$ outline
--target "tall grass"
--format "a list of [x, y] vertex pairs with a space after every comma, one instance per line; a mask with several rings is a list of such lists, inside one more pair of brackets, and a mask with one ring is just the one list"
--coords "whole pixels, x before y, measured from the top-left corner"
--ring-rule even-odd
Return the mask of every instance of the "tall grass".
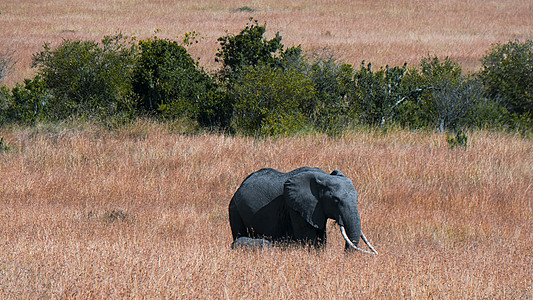
[[[312, 298], [531, 298], [533, 289], [533, 238], [532, 223], [533, 142], [515, 136], [481, 131], [469, 132], [469, 147], [451, 150], [443, 134], [400, 131], [354, 131], [336, 138], [319, 135], [261, 140], [213, 134], [185, 135], [174, 133], [172, 126], [140, 121], [115, 132], [90, 125], [0, 129], [0, 134], [10, 149], [0, 153], [0, 298], [153, 298], [166, 297], [189, 298]], [[381, 254], [377, 256], [343, 253], [344, 242], [335, 224], [328, 223], [328, 245], [324, 251], [313, 251], [297, 248], [249, 252], [230, 249], [231, 237], [226, 208], [233, 193], [248, 174], [262, 167], [271, 167], [286, 171], [305, 165], [320, 167], [327, 171], [338, 169], [351, 178], [360, 194], [359, 206], [364, 232]]]
[[[463, 1], [454, 0], [422, 1], [405, 0], [397, 1], [324, 1], [286, 1], [276, 0], [254, 1], [168, 1], [117, 0], [113, 1], [49, 0], [35, 1], [0, 1], [0, 50], [5, 48], [16, 51], [16, 69], [7, 80], [7, 84], [13, 84], [31, 76], [34, 71], [30, 69], [32, 54], [42, 51], [42, 43], [49, 42], [56, 46], [64, 39], [87, 39], [99, 41], [103, 36], [120, 32], [145, 38], [153, 35], [156, 30], [159, 37], [181, 39], [186, 32], [195, 31], [201, 35], [201, 42], [190, 47], [189, 51], [196, 57], [201, 57], [200, 64], [210, 69], [218, 68], [213, 59], [218, 46], [216, 39], [229, 33], [238, 33], [244, 26], [250, 16], [267, 23], [268, 34], [280, 32], [287, 46], [302, 44], [304, 50], [317, 50], [328, 48], [339, 58], [350, 64], [359, 65], [362, 59], [375, 65], [401, 65], [406, 61], [412, 66], [429, 54], [444, 57], [448, 56], [468, 70], [476, 70], [480, 65], [479, 60], [494, 43], [518, 39], [533, 39], [533, 5], [530, 0], [488, 1], [481, 0]], [[249, 7], [256, 12], [238, 12], [241, 7]]]

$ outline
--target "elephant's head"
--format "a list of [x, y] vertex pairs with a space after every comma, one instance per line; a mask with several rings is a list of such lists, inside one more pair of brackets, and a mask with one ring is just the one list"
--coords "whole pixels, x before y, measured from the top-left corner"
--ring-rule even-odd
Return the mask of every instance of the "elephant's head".
[[300, 214], [309, 224], [318, 229], [325, 230], [326, 223], [328, 218], [336, 220], [340, 227], [341, 233], [346, 242], [345, 250], [352, 249], [368, 252], [357, 247], [360, 237], [369, 246], [373, 253], [378, 254], [375, 250], [368, 242], [362, 233], [361, 228], [361, 223], [357, 203], [358, 195], [351, 180], [339, 171], [335, 170], [329, 175], [325, 173], [313, 171], [300, 173], [290, 178], [285, 182], [284, 189], [284, 194], [288, 206]]

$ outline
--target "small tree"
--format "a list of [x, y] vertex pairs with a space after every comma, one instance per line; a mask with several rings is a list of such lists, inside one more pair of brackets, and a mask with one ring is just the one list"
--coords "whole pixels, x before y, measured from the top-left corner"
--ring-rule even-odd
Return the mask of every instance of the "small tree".
[[305, 113], [313, 110], [308, 107], [314, 100], [315, 92], [312, 81], [303, 74], [294, 69], [285, 70], [267, 65], [244, 67], [239, 74], [230, 95], [235, 103], [233, 125], [236, 130], [251, 135], [257, 134], [274, 135], [295, 133], [309, 124], [310, 116]]
[[250, 21], [246, 26], [238, 35], [229, 35], [217, 39], [220, 44], [220, 48], [216, 54], [215, 60], [222, 63], [221, 75], [226, 78], [237, 72], [241, 69], [248, 66], [255, 66], [259, 64], [279, 67], [284, 57], [298, 55], [302, 52], [299, 47], [292, 47], [284, 51], [284, 46], [281, 42], [282, 38], [277, 32], [274, 38], [267, 40], [264, 36], [266, 29], [266, 25], [260, 26], [257, 21], [250, 17]]
[[308, 66], [304, 71], [313, 82], [316, 93], [315, 99], [307, 115], [311, 116], [311, 118], [316, 128], [329, 134], [338, 134], [349, 122], [348, 114], [349, 108], [348, 93], [354, 74], [353, 66], [340, 62], [331, 55], [315, 55], [310, 62], [304, 61], [304, 64]]
[[405, 107], [400, 108], [406, 115], [401, 118], [416, 120], [419, 126], [429, 126], [443, 131], [447, 129], [455, 129], [467, 125], [470, 116], [477, 103], [483, 99], [483, 90], [479, 83], [475, 78], [471, 78], [462, 75], [462, 69], [457, 63], [448, 58], [442, 61], [437, 57], [428, 57], [423, 59], [420, 64], [420, 68], [410, 70], [406, 78], [406, 83], [414, 93], [415, 97], [413, 97], [414, 102], [406, 106], [411, 110], [407, 112]]
[[44, 83], [41, 77], [38, 75], [33, 79], [28, 79], [24, 80], [24, 84], [17, 84], [11, 91], [11, 102], [6, 114], [8, 120], [24, 124], [34, 124], [35, 122], [48, 120], [54, 120], [63, 115], [65, 108], [59, 103], [56, 100]]
[[407, 69], [405, 64], [401, 67], [392, 67], [387, 66], [376, 72], [371, 71], [371, 64], [365, 65], [363, 61], [360, 70], [355, 73], [353, 84], [350, 91], [350, 102], [351, 100], [350, 114], [353, 118], [370, 125], [383, 125], [385, 121], [392, 116], [393, 110], [404, 98], [407, 94], [407, 90], [403, 83], [403, 79]]
[[107, 35], [100, 43], [92, 41], [75, 41], [65, 40], [57, 49], [53, 50], [45, 43], [43, 51], [34, 56], [34, 67], [38, 67], [38, 75], [42, 77], [43, 82], [57, 100], [56, 104], [62, 106], [56, 112], [62, 110], [63, 118], [73, 114], [94, 114], [104, 116], [110, 116], [122, 111], [130, 111], [133, 107], [133, 102], [131, 80], [135, 63], [135, 44], [129, 39], [120, 34], [112, 37]]
[[529, 40], [525, 42], [515, 41], [511, 41], [505, 44], [496, 44], [492, 48], [482, 60], [482, 69], [479, 75], [489, 92], [490, 97], [497, 100], [507, 109], [510, 114], [523, 119], [531, 124], [533, 121], [533, 41]]
[[161, 114], [166, 117], [173, 118], [187, 117], [199, 122], [201, 126], [216, 127], [225, 127], [229, 122], [227, 100], [224, 92], [217, 88], [215, 81], [197, 64], [187, 52], [185, 48], [175, 41], [156, 38], [139, 41], [140, 55], [135, 69], [133, 83], [134, 91], [141, 98], [140, 107], [146, 112]]
[[455, 129], [467, 126], [471, 118], [471, 114], [476, 105], [484, 96], [484, 90], [478, 81], [474, 79], [466, 79], [466, 78], [454, 84], [445, 79], [440, 83], [438, 88], [434, 90], [434, 94], [435, 100], [434, 105], [438, 116], [439, 124], [439, 129], [441, 132], [447, 129]]

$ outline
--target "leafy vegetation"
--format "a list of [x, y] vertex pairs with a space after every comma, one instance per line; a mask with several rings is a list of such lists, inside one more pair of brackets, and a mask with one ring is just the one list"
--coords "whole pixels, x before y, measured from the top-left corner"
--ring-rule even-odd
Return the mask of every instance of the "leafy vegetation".
[[112, 37], [106, 37], [99, 43], [91, 41], [74, 41], [66, 40], [57, 49], [53, 50], [46, 44], [43, 51], [34, 56], [34, 65], [38, 70], [38, 76], [42, 78], [43, 87], [51, 96], [42, 105], [41, 109], [48, 111], [53, 110], [53, 114], [46, 113], [46, 117], [54, 119], [63, 119], [73, 114], [78, 115], [97, 115], [103, 117], [111, 117], [122, 113], [130, 114], [133, 107], [132, 82], [133, 70], [135, 66], [136, 45], [133, 40], [119, 34]]
[[194, 119], [198, 116], [200, 107], [207, 102], [207, 98], [216, 87], [211, 77], [201, 69], [187, 52], [184, 46], [179, 45], [176, 41], [165, 40], [156, 38], [139, 42], [139, 54], [133, 76], [133, 90], [140, 99], [139, 106], [143, 111], [153, 114], [160, 114], [172, 118], [188, 116]]
[[33, 80], [29, 79], [25, 79], [23, 84], [17, 84], [12, 90], [9, 98], [10, 102], [8, 106], [6, 106], [4, 118], [26, 124], [34, 124], [39, 121], [50, 121], [55, 116], [59, 116], [63, 115], [67, 112], [66, 103], [59, 103], [55, 101], [55, 98], [51, 92], [46, 86], [41, 76], [36, 76]]
[[0, 137], [0, 153], [5, 152], [11, 151], [10, 150], [10, 146], [8, 146], [4, 140], [4, 138], [2, 137]]
[[447, 135], [446, 139], [451, 149], [457, 148], [460, 147], [464, 149], [468, 148], [467, 147], [468, 138], [465, 133], [461, 130], [459, 130], [456, 134], [455, 136]]
[[301, 73], [294, 69], [271, 68], [267, 64], [253, 67], [244, 68], [236, 79], [230, 96], [234, 101], [234, 116], [233, 125], [236, 130], [249, 134], [258, 134], [274, 135], [294, 133], [304, 128], [309, 121], [310, 105], [313, 101], [315, 92], [313, 83]]
[[510, 123], [519, 126], [527, 126], [530, 130], [533, 125], [533, 41], [529, 40], [522, 43], [518, 41], [512, 41], [506, 44], [496, 44], [482, 60], [482, 69], [479, 75], [488, 90], [489, 96], [500, 104], [508, 113], [507, 117], [512, 118], [514, 121]]
[[250, 19], [250, 21], [242, 31], [237, 35], [229, 35], [219, 38], [220, 48], [216, 55], [216, 61], [222, 63], [222, 68], [220, 72], [223, 76], [230, 77], [248, 66], [255, 66], [259, 64], [264, 64], [274, 68], [281, 66], [284, 59], [288, 56], [301, 54], [301, 49], [298, 47], [292, 47], [283, 51], [284, 46], [281, 42], [282, 38], [277, 32], [274, 38], [267, 40], [264, 36], [267, 27], [259, 25], [257, 20]]
[[[83, 116], [110, 122], [130, 122], [139, 116], [173, 120], [185, 120], [197, 128], [208, 128], [254, 135], [286, 135], [309, 129], [334, 134], [354, 125], [364, 125], [374, 127], [396, 124], [410, 128], [429, 128], [444, 131], [457, 131], [471, 127], [509, 128], [531, 133], [533, 125], [533, 41], [520, 42], [516, 41], [494, 46], [483, 59], [483, 69], [477, 74], [464, 74], [460, 65], [448, 58], [428, 57], [422, 59], [419, 66], [387, 66], [375, 71], [370, 63], [362, 62], [358, 69], [327, 54], [304, 54], [300, 46], [285, 48], [278, 32], [272, 39], [265, 39], [266, 25], [260, 25], [257, 20], [251, 20], [238, 35], [229, 34], [218, 39], [220, 46], [215, 58], [221, 65], [220, 69], [209, 74], [188, 54], [186, 46], [198, 42], [196, 32], [186, 34], [183, 43], [156, 37], [138, 41], [134, 38], [120, 35], [105, 37], [101, 42], [65, 40], [56, 50], [45, 44], [43, 50], [34, 56], [34, 66], [37, 70], [36, 76], [10, 89], [3, 87], [0, 91], [0, 121], [32, 124], [43, 121], [53, 121]], [[8, 57], [3, 55], [0, 74], [9, 68]]]
[[363, 62], [359, 71], [355, 73], [354, 79], [351, 83], [350, 96], [351, 96], [350, 115], [361, 122], [372, 126], [376, 126], [384, 123], [392, 118], [393, 110], [404, 101], [407, 94], [405, 90], [407, 86], [402, 83], [407, 70], [405, 65], [402, 67], [382, 68], [374, 73], [371, 68], [371, 64], [365, 65]]

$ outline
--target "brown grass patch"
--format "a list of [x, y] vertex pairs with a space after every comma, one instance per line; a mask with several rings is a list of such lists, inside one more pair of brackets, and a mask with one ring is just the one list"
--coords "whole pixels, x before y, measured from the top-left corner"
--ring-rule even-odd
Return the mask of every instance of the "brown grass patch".
[[[533, 179], [533, 142], [509, 135], [484, 132], [468, 132], [470, 146], [465, 150], [450, 150], [443, 134], [394, 131], [387, 133], [356, 131], [339, 138], [317, 136], [256, 140], [248, 138], [206, 134], [189, 136], [173, 133], [167, 125], [139, 122], [117, 132], [109, 132], [97, 127], [70, 128], [4, 129], [0, 131], [11, 150], [0, 153], [0, 298], [74, 297], [79, 298], [155, 298], [167, 296], [182, 298], [310, 298], [444, 298], [461, 299], [484, 298], [531, 298], [533, 287], [532, 183]], [[305, 165], [316, 166], [328, 171], [339, 169], [352, 179], [360, 195], [360, 209], [364, 231], [381, 255], [344, 254], [342, 238], [333, 223], [329, 225], [329, 242], [323, 253], [298, 249], [249, 252], [230, 250], [231, 236], [226, 208], [232, 195], [245, 176], [262, 167], [272, 167], [286, 171]]]
[[[157, 29], [160, 37], [181, 38], [185, 32], [195, 31], [201, 34], [203, 40], [189, 49], [194, 56], [201, 58], [201, 64], [210, 69], [215, 69], [214, 55], [218, 46], [216, 39], [229, 33], [237, 33], [243, 28], [250, 16], [267, 23], [268, 35], [280, 32], [287, 46], [302, 44], [305, 50], [316, 50], [327, 48], [345, 62], [358, 65], [363, 59], [376, 65], [401, 65], [406, 61], [411, 65], [417, 64], [421, 58], [429, 54], [441, 57], [448, 56], [462, 64], [468, 70], [476, 70], [480, 65], [479, 59], [485, 54], [491, 44], [517, 39], [533, 39], [533, 3], [529, 0], [491, 1], [476, 0], [470, 1], [442, 0], [438, 1], [416, 1], [412, 0], [392, 1], [286, 1], [274, 0], [246, 2], [238, 1], [172, 1], [166, 0], [154, 1], [122, 0], [112, 1], [50, 0], [34, 1], [22, 0], [17, 1], [1, 1], [0, 8], [0, 50], [6, 48], [16, 51], [16, 71], [7, 79], [6, 84], [13, 84], [31, 76], [34, 71], [30, 69], [32, 54], [42, 50], [42, 43], [49, 42], [56, 46], [64, 39], [83, 39], [100, 40], [103, 36], [120, 32], [145, 38], [153, 35]], [[254, 12], [237, 12], [237, 9], [245, 6], [257, 10]]]

